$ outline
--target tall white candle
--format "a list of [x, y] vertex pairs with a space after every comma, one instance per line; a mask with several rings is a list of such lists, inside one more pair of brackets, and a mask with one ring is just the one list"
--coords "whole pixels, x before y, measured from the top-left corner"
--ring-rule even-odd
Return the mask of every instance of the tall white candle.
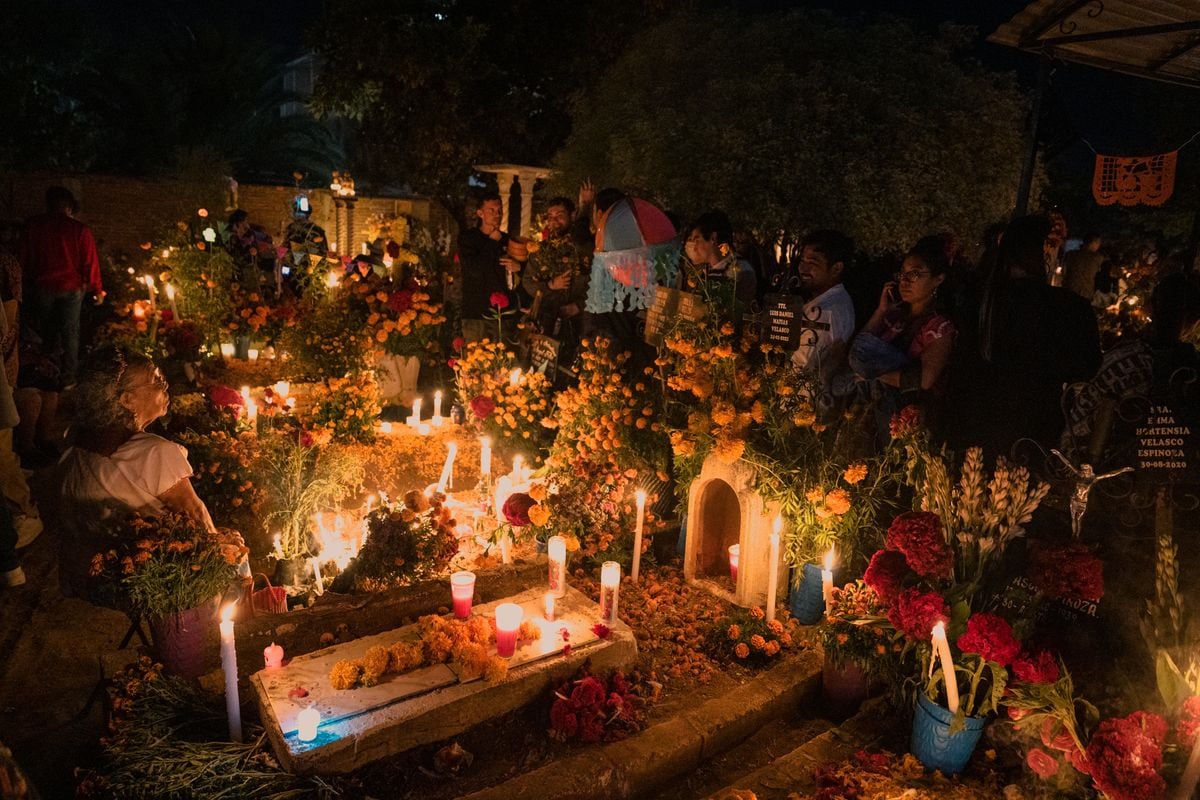
[[178, 311], [176, 303], [176, 292], [175, 288], [172, 284], [168, 283], [166, 285], [166, 290], [171, 310], [176, 321], [182, 321], [182, 317]]
[[422, 398], [418, 397], [414, 399], [412, 409], [412, 414], [410, 418], [410, 424], [416, 426], [420, 426]]
[[434, 408], [432, 420], [432, 424], [435, 426], [440, 426], [443, 424], [442, 411], [442, 402], [443, 394], [441, 390], [436, 390], [434, 397]]
[[827, 617], [832, 606], [833, 596], [833, 564], [835, 556], [834, 548], [831, 547], [824, 557], [823, 569], [821, 573], [822, 579], [822, 590], [825, 607], [825, 614]]
[[222, 609], [220, 626], [221, 650], [221, 661], [224, 674], [227, 715], [230, 740], [234, 742], [242, 742], [242, 728], [240, 714], [240, 704], [234, 631], [232, 616], [234, 608], [232, 603]]
[[565, 595], [566, 553], [566, 542], [564, 537], [556, 535], [551, 537], [548, 542], [548, 581], [550, 592], [554, 597], [561, 597]]
[[491, 442], [490, 437], [484, 436], [481, 439], [481, 457], [480, 467], [481, 477], [486, 479], [490, 477], [491, 473], [492, 459]]
[[317, 594], [322, 596], [324, 589], [323, 580], [318, 560], [316, 557], [311, 557], [309, 560], [313, 568], [316, 586]]
[[603, 564], [601, 575], [600, 600], [600, 610], [601, 620], [605, 625], [614, 626], [618, 620], [618, 601], [620, 578], [620, 566], [618, 562], [608, 561]]
[[243, 399], [244, 404], [248, 404], [251, 398], [251, 388], [247, 385], [243, 385], [240, 389], [240, 393]]
[[775, 619], [778, 584], [782, 522], [781, 516], [777, 515], [773, 522], [769, 543], [767, 583], [767, 595], [765, 607], [766, 620], [770, 622]]
[[258, 409], [257, 404], [253, 399], [247, 400], [247, 418], [248, 422], [252, 423], [256, 422], [258, 414]]
[[642, 544], [646, 498], [646, 491], [639, 489], [636, 493], [636, 517], [631, 577], [634, 582], [638, 582]]
[[521, 368], [516, 368], [511, 371], [510, 376], [510, 386], [515, 387], [517, 386], [520, 380], [522, 372]]
[[1176, 792], [1174, 796], [1175, 800], [1191, 800], [1195, 791], [1197, 784], [1200, 780], [1200, 735], [1196, 735], [1185, 769]]
[[[932, 629], [932, 645], [942, 667], [947, 697], [947, 706], [951, 713], [957, 713], [959, 705], [959, 694], [955, 669], [943, 622], [938, 621]], [[931, 653], [931, 662], [930, 671], [932, 674], [932, 660], [935, 656]]]
[[520, 455], [515, 455], [513, 458], [512, 474], [514, 482], [519, 483], [521, 482], [521, 472], [523, 464], [523, 457]]
[[439, 480], [437, 489], [439, 493], [445, 493], [448, 487], [453, 487], [453, 482], [452, 478], [453, 470], [453, 466], [457, 451], [457, 442], [451, 441], [447, 443], [448, 453]]

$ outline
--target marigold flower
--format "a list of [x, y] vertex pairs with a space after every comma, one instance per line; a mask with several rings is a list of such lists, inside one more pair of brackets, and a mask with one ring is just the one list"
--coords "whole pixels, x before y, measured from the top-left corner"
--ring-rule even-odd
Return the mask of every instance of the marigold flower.
[[741, 634], [740, 627], [736, 624], [731, 624], [727, 632], [727, 635], [730, 640], [736, 640], [740, 639]]
[[752, 618], [757, 619], [763, 619], [765, 615], [764, 610], [760, 607], [755, 606], [750, 609], [750, 614]]
[[762, 650], [765, 648], [766, 644], [765, 638], [758, 634], [754, 634], [750, 640], [750, 646], [756, 650]]
[[868, 470], [866, 464], [861, 462], [848, 466], [843, 475], [843, 480], [848, 484], [855, 485], [865, 479]]
[[750, 652], [749, 648], [746, 643], [742, 642], [737, 645], [734, 652], [737, 657], [743, 659], [747, 658], [749, 656]]

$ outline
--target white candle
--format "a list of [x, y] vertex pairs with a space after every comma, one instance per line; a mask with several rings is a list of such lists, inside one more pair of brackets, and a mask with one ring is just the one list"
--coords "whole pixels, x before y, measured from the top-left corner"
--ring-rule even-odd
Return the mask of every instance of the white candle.
[[300, 712], [297, 717], [297, 735], [299, 740], [305, 742], [313, 741], [316, 738], [320, 721], [320, 713], [314, 706], [309, 706]]
[[512, 557], [511, 553], [512, 539], [511, 535], [506, 533], [502, 538], [500, 544], [502, 563], [508, 565], [512, 563]]
[[149, 275], [144, 275], [144, 282], [148, 289], [151, 308], [151, 310], [156, 309], [157, 302], [157, 293], [155, 281], [153, 277]]
[[1174, 796], [1175, 800], [1191, 800], [1197, 784], [1200, 780], [1200, 735], [1196, 735], [1185, 769], [1176, 792]]
[[409, 418], [409, 424], [414, 427], [420, 427], [422, 397], [418, 397], [414, 399], [412, 407], [412, 413]]
[[323, 579], [321, 573], [317, 557], [311, 557], [309, 560], [313, 568], [316, 586], [317, 594], [322, 595], [324, 591]]
[[644, 490], [639, 489], [636, 493], [636, 517], [631, 577], [634, 582], [638, 582], [643, 535], [646, 494]]
[[277, 395], [281, 398], [281, 402], [288, 397], [290, 389], [290, 385], [288, 381], [280, 381], [275, 383], [273, 388], [276, 395]]
[[437, 488], [438, 492], [444, 494], [448, 488], [453, 486], [452, 474], [453, 472], [453, 466], [457, 451], [457, 442], [451, 441], [447, 443], [448, 450], [447, 457], [440, 476]]
[[618, 562], [608, 561], [603, 564], [601, 574], [600, 603], [600, 610], [601, 622], [610, 627], [616, 624], [618, 620], [618, 601], [620, 578], [620, 566]]
[[166, 290], [170, 306], [174, 317], [176, 321], [182, 321], [182, 317], [178, 311], [176, 303], [176, 293], [175, 288], [172, 284], [168, 283], [166, 285]]
[[821, 573], [822, 579], [822, 589], [825, 607], [825, 614], [827, 617], [832, 606], [833, 596], [833, 564], [835, 556], [835, 550], [831, 547], [824, 557], [823, 569]]
[[338, 287], [339, 283], [339, 277], [335, 269], [331, 269], [327, 274], [326, 281], [327, 288], [334, 289]]
[[775, 620], [779, 568], [782, 519], [778, 514], [774, 520], [769, 541], [769, 549], [767, 581], [767, 595], [765, 607], [767, 622]]
[[939, 658], [942, 667], [947, 697], [947, 705], [950, 713], [957, 713], [959, 705], [959, 695], [956, 674], [949, 644], [946, 635], [944, 622], [938, 621], [932, 629], [932, 644], [934, 652], [931, 656], [930, 672], [932, 675], [934, 654]]
[[544, 596], [544, 604], [545, 620], [552, 622], [555, 620], [555, 609], [556, 599], [553, 592], [547, 592]]
[[232, 358], [235, 353], [235, 347], [233, 343], [222, 342], [220, 345], [220, 353], [223, 358]]
[[244, 404], [248, 404], [251, 398], [251, 388], [247, 385], [243, 385], [240, 389], [240, 393], [243, 399]]
[[480, 467], [481, 477], [486, 479], [491, 477], [492, 455], [490, 437], [485, 436], [481, 438], [481, 460]]
[[230, 741], [242, 742], [242, 729], [240, 715], [240, 705], [234, 632], [234, 624], [232, 617], [234, 608], [233, 604], [228, 604], [222, 609], [220, 626], [221, 650], [221, 661], [225, 679], [225, 691]]
[[523, 464], [523, 457], [520, 455], [515, 455], [513, 458], [512, 477], [514, 482], [519, 483], [521, 482], [521, 472]]
[[566, 542], [564, 537], [556, 535], [551, 537], [548, 542], [548, 582], [551, 594], [556, 597], [561, 597], [565, 595], [566, 553]]
[[247, 420], [252, 423], [257, 420], [258, 412], [257, 404], [253, 399], [247, 400]]
[[516, 368], [511, 371], [510, 376], [510, 387], [516, 387], [520, 380], [522, 372], [521, 368]]
[[255, 362], [259, 359], [260, 350], [251, 348], [247, 350], [248, 356], [248, 360], [251, 362]]
[[381, 425], [381, 433], [388, 434], [392, 433], [392, 423], [389, 421], [384, 421]]
[[361, 255], [369, 255], [369, 246], [367, 242], [363, 242], [361, 246]]
[[441, 390], [436, 390], [434, 397], [434, 410], [432, 420], [432, 424], [435, 426], [440, 426], [443, 424], [442, 411], [442, 402], [443, 394]]

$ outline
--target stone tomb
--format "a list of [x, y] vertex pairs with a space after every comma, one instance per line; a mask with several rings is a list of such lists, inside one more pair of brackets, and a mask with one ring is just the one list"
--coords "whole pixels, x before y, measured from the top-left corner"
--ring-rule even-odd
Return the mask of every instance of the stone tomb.
[[[529, 590], [510, 598], [475, 606], [473, 614], [489, 616], [502, 601], [522, 605], [526, 618], [541, 627], [541, 639], [521, 645], [509, 661], [508, 679], [491, 685], [481, 678], [463, 680], [454, 663], [436, 665], [388, 677], [376, 686], [335, 692], [328, 683], [329, 670], [336, 661], [363, 657], [368, 648], [418, 637], [416, 624], [298, 656], [279, 669], [259, 671], [250, 677], [262, 720], [276, 754], [284, 768], [297, 773], [342, 773], [415, 747], [446, 739], [544, 696], [550, 686], [572, 676], [588, 658], [596, 671], [630, 667], [636, 659], [636, 642], [629, 627], [619, 622], [603, 641], [591, 629], [599, 619], [598, 606], [569, 586], [565, 597], [558, 599], [555, 622], [544, 619], [544, 589]], [[322, 713], [317, 739], [301, 743], [296, 733], [297, 714], [310, 704]], [[570, 635], [571, 654], [562, 656], [564, 627]], [[297, 687], [307, 691], [306, 698], [291, 697]]]
[[[684, 575], [687, 580], [741, 607], [764, 606], [767, 594], [769, 550], [769, 539], [774, 518], [778, 513], [778, 504], [767, 504], [754, 489], [754, 468], [741, 460], [729, 466], [711, 454], [705, 460], [700, 474], [690, 486], [684, 557]], [[731, 594], [717, 579], [730, 577], [729, 546], [739, 545], [739, 564], [737, 581]], [[778, 568], [777, 594], [787, 595], [788, 571], [781, 551]]]

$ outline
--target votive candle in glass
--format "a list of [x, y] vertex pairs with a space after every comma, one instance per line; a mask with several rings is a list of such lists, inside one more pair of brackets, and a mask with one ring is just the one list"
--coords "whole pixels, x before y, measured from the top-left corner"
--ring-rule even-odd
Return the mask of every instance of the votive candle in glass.
[[518, 633], [523, 617], [523, 610], [521, 606], [514, 603], [503, 603], [496, 607], [495, 614], [497, 655], [507, 658], [514, 654], [516, 647]]
[[740, 545], [736, 544], [728, 547], [730, 575], [733, 582], [736, 586], [737, 581], [740, 553]]
[[310, 706], [300, 711], [297, 717], [297, 735], [299, 740], [305, 742], [313, 741], [317, 736], [318, 729], [321, 717], [320, 713], [314, 706]]
[[564, 537], [555, 535], [548, 540], [548, 579], [550, 592], [556, 597], [564, 597], [566, 588], [565, 582], [566, 566], [566, 541]]
[[450, 579], [454, 614], [461, 619], [469, 618], [472, 608], [476, 577], [473, 572], [465, 571], [459, 571], [452, 574]]
[[620, 581], [620, 566], [618, 562], [608, 561], [603, 564], [601, 574], [600, 599], [600, 611], [601, 621], [610, 627], [616, 624], [617, 620], [619, 587]]
[[233, 357], [235, 353], [235, 347], [233, 343], [228, 343], [224, 342], [220, 344], [220, 352], [222, 357], [228, 359]]

